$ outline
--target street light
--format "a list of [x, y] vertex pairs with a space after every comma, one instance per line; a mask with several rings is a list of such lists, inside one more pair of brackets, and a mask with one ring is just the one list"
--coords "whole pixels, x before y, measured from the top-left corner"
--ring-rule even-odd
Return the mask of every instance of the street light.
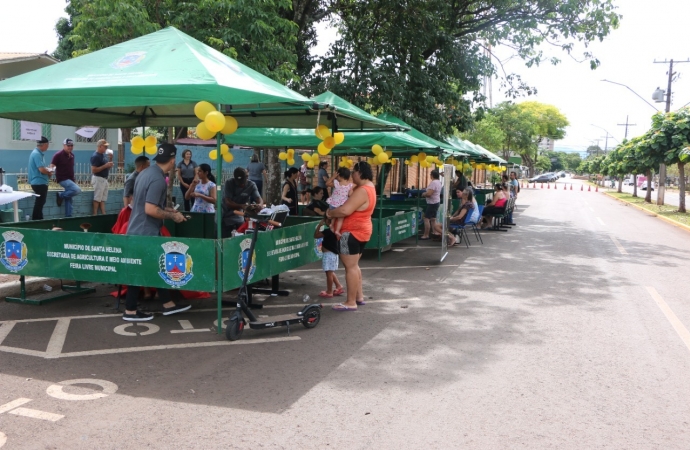
[[[656, 111], [658, 111], [658, 108], [653, 105], [647, 101], [647, 100], [632, 89], [628, 86], [621, 83], [614, 82], [609, 80], [603, 79], [601, 81], [610, 83], [625, 87], [626, 88], [632, 92], [646, 103]], [[656, 102], [656, 97], [655, 99], [653, 95], [653, 98]], [[663, 90], [662, 92], [662, 97], [663, 95]], [[657, 89], [657, 91], [659, 90], [661, 89]], [[655, 93], [656, 95], [656, 90]]]

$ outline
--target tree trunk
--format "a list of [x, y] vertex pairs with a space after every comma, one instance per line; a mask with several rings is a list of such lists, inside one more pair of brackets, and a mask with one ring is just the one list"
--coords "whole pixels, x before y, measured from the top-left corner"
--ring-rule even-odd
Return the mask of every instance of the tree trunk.
[[266, 185], [264, 188], [265, 197], [263, 198], [264, 202], [268, 205], [272, 204], [277, 205], [281, 203], [281, 184], [283, 173], [282, 173], [280, 161], [278, 157], [280, 150], [275, 148], [265, 150], [267, 163], [267, 180]]
[[[657, 205], [664, 205], [665, 194], [666, 174], [666, 164], [661, 163], [659, 167], [659, 182], [657, 188]], [[650, 185], [652, 183], [647, 183]]]
[[622, 193], [622, 189], [623, 175], [621, 175], [621, 177], [618, 181], [618, 187], [617, 191], [618, 193]]
[[646, 182], [647, 184], [647, 188], [645, 198], [645, 202], [650, 203], [651, 203], [652, 182], [651, 175], [651, 170], [649, 170], [645, 172], [647, 180]]
[[686, 213], [685, 198], [685, 180], [684, 165], [683, 161], [678, 163], [679, 175], [679, 212]]
[[637, 197], [637, 175], [633, 175], [633, 197]]

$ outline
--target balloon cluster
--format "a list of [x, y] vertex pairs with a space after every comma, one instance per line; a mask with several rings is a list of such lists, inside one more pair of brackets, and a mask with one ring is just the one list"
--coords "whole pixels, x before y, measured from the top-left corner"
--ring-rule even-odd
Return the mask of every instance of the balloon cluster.
[[[311, 169], [318, 166], [320, 159], [319, 153], [315, 152], [311, 154], [304, 152], [306, 153], [302, 153], [301, 157], [304, 162], [307, 163], [307, 167]], [[294, 165], [294, 161], [293, 159], [293, 163]], [[289, 160], [288, 163], [290, 163]]]
[[423, 168], [429, 168], [434, 164], [438, 166], [442, 165], [444, 163], [436, 156], [428, 155], [424, 152], [420, 152], [419, 154], [410, 156], [410, 159], [405, 161], [405, 165], [411, 165], [417, 163]]
[[155, 136], [149, 136], [144, 139], [140, 136], [135, 136], [131, 141], [131, 152], [136, 155], [142, 154], [144, 151], [151, 156], [157, 152], [157, 140]]
[[228, 145], [223, 143], [220, 147], [220, 152], [216, 149], [209, 152], [209, 156], [211, 160], [217, 160], [219, 152], [223, 159], [227, 163], [231, 163], [234, 158], [232, 154]]
[[[208, 140], [214, 138], [218, 132], [224, 135], [229, 135], [233, 133], [237, 130], [238, 126], [237, 120], [231, 116], [226, 116], [216, 109], [214, 105], [206, 101], [200, 101], [194, 107], [194, 113], [202, 122], [197, 125], [196, 130], [196, 135], [201, 139]], [[222, 144], [220, 150], [216, 149], [209, 152], [209, 158], [213, 160], [217, 160], [219, 152], [225, 162], [232, 162], [234, 156], [230, 153], [228, 145]]]
[[337, 145], [343, 142], [345, 137], [343, 132], [338, 132], [332, 133], [330, 129], [325, 125], [318, 125], [315, 131], [315, 136], [323, 141], [318, 145], [317, 150], [318, 154], [324, 156], [328, 155], [333, 148]]
[[392, 151], [385, 151], [380, 145], [376, 144], [371, 147], [372, 152], [375, 156], [368, 159], [369, 164], [374, 165], [384, 164], [390, 162], [394, 164], [391, 160], [392, 156]]
[[[285, 161], [287, 161], [287, 164], [291, 166], [295, 164], [294, 155], [295, 150], [290, 148], [285, 152], [280, 152], [279, 155], [279, 159]], [[304, 158], [304, 153], [303, 156]]]
[[341, 160], [340, 164], [339, 162], [339, 167], [344, 167], [350, 169], [352, 169], [354, 162], [353, 160], [349, 159], [349, 157], [343, 157]]

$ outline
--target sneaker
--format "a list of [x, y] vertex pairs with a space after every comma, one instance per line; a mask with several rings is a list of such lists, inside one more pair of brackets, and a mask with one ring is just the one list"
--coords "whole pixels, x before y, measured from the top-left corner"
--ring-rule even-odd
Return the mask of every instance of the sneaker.
[[64, 199], [60, 196], [60, 192], [56, 192], [56, 199], [57, 205], [58, 207], [62, 206], [63, 200]]
[[191, 307], [191, 305], [188, 305], [178, 304], [168, 308], [164, 307], [163, 308], [163, 315], [170, 315], [178, 313], [189, 310]]
[[134, 314], [130, 314], [124, 313], [123, 316], [123, 320], [131, 322], [138, 322], [149, 321], [153, 319], [153, 315], [152, 314], [148, 314], [140, 311], [138, 311]]

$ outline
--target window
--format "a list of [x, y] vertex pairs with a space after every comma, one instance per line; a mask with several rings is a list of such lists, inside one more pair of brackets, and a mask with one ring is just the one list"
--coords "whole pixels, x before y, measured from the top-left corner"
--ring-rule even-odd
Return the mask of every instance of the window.
[[[21, 139], [21, 122], [18, 120], [12, 120], [12, 140], [19, 141], [34, 141], [31, 139]], [[50, 124], [42, 124], [42, 136], [44, 136], [50, 141], [52, 141], [51, 134], [52, 129]]]
[[87, 138], [79, 135], [75, 133], [75, 137], [74, 142], [90, 143], [94, 143], [101, 139], [107, 139], [107, 128], [99, 128], [92, 138]]

